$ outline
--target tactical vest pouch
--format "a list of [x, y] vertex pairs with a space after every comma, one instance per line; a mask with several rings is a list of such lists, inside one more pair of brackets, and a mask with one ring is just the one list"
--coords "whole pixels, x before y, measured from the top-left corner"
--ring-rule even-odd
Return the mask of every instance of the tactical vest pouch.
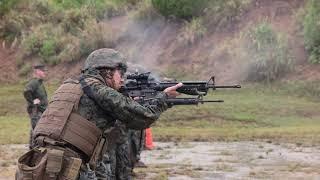
[[76, 180], [78, 177], [82, 162], [82, 160], [78, 158], [70, 157], [65, 157], [64, 160], [63, 165], [64, 165], [61, 173], [60, 176], [61, 179], [74, 180]]
[[47, 150], [43, 149], [38, 149], [34, 148], [21, 156], [18, 160], [18, 168], [17, 172], [16, 177], [17, 180], [41, 180], [45, 179], [45, 173], [47, 158]]
[[99, 142], [99, 139], [101, 135], [101, 131], [100, 130], [96, 125], [79, 115], [75, 113], [71, 113], [68, 123], [66, 125], [61, 137], [61, 139], [73, 145], [79, 149], [83, 152], [89, 157], [91, 157], [94, 151], [95, 147]]
[[90, 158], [94, 152], [95, 147], [99, 142], [101, 135], [101, 130], [93, 123], [84, 118], [78, 114], [74, 112], [78, 107], [79, 101], [83, 93], [80, 84], [66, 83], [59, 87], [59, 88], [55, 93], [49, 104], [49, 106], [43, 114], [34, 131], [35, 137], [42, 136], [46, 136], [51, 138], [57, 141], [62, 141], [67, 142], [74, 146], [80, 150]]
[[82, 160], [78, 158], [64, 156], [64, 151], [59, 149], [43, 148], [34, 148], [21, 156], [18, 160], [18, 169], [16, 175], [16, 180], [76, 180], [78, 177], [80, 169], [82, 162]]
[[46, 169], [45, 171], [48, 178], [49, 179], [56, 180], [61, 170], [63, 162], [63, 157], [64, 151], [56, 149], [48, 149], [47, 152], [48, 150]]

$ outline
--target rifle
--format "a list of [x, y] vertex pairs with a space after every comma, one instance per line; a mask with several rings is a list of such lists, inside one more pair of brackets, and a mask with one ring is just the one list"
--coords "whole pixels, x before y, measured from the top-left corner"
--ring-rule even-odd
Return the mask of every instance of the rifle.
[[137, 101], [142, 104], [146, 102], [150, 101], [160, 92], [167, 88], [175, 85], [181, 82], [183, 83], [183, 86], [177, 89], [177, 92], [184, 94], [194, 96], [191, 98], [170, 98], [166, 100], [167, 103], [170, 107], [174, 105], [194, 105], [206, 103], [217, 102], [225, 102], [222, 100], [203, 100], [203, 96], [206, 96], [209, 90], [210, 89], [214, 90], [224, 88], [241, 88], [241, 85], [230, 85], [232, 86], [225, 85], [219, 86], [215, 84], [215, 78], [213, 75], [208, 81], [171, 81], [167, 82], [167, 81], [160, 82], [155, 80], [150, 76], [151, 72], [141, 73], [136, 73], [131, 74], [127, 75], [127, 80], [124, 86], [121, 87], [120, 92], [128, 96], [133, 97], [141, 97]]

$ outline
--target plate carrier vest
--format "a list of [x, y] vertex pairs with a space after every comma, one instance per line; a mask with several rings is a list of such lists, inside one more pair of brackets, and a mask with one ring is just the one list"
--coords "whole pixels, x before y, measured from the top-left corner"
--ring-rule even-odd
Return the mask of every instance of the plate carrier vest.
[[78, 80], [68, 79], [55, 92], [52, 98], [49, 103], [48, 108], [44, 112], [35, 129], [34, 130], [34, 137], [37, 139], [46, 138], [50, 141], [54, 141], [57, 145], [64, 144], [71, 145], [79, 150], [83, 153], [90, 159], [95, 156], [101, 152], [102, 145], [100, 145], [105, 143], [100, 141], [105, 138], [102, 138], [102, 133], [100, 129], [93, 123], [83, 117], [76, 112], [78, 108], [80, 99], [83, 94], [83, 91], [80, 84]]

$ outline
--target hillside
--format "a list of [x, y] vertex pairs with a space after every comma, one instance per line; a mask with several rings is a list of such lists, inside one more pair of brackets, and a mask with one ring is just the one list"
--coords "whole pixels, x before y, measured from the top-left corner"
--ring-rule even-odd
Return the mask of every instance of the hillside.
[[1, 63], [0, 70], [0, 82], [16, 82], [19, 78], [17, 75], [17, 68], [15, 60], [15, 52], [14, 50], [10, 50], [4, 47], [2, 47], [6, 45], [4, 45], [0, 47], [0, 65]]
[[[176, 78], [183, 78], [195, 79], [199, 78], [206, 79], [212, 75], [217, 76], [217, 81], [223, 83], [228, 82], [232, 83], [243, 81], [247, 75], [249, 61], [237, 58], [238, 53], [242, 51], [243, 44], [239, 43], [240, 41], [241, 33], [247, 31], [248, 27], [265, 21], [271, 24], [272, 28], [276, 31], [286, 35], [288, 39], [289, 48], [294, 58], [294, 67], [292, 72], [281, 78], [281, 80], [307, 80], [311, 81], [320, 79], [320, 65], [310, 65], [307, 60], [307, 53], [304, 47], [304, 40], [301, 34], [301, 28], [295, 19], [300, 8], [304, 6], [305, 1], [299, 0], [256, 0], [240, 15], [238, 19], [219, 29], [214, 26], [209, 26], [206, 33], [200, 38], [189, 44], [179, 42], [184, 22], [173, 19], [166, 20], [160, 17], [155, 19], [151, 22], [137, 22], [132, 20], [130, 13], [115, 17], [99, 22], [106, 28], [105, 32], [111, 32], [113, 36], [117, 37], [115, 43], [111, 46], [125, 54], [136, 68], [142, 67], [147, 70], [151, 70], [162, 76], [172, 76]], [[2, 45], [0, 49], [0, 60], [1, 66], [0, 77], [0, 82], [16, 82], [26, 77], [19, 77], [17, 72], [16, 55], [20, 48], [9, 49], [7, 44], [5, 49]], [[84, 59], [77, 62], [67, 62], [54, 66], [49, 66], [49, 80], [62, 80], [71, 75], [74, 75], [80, 72]]]

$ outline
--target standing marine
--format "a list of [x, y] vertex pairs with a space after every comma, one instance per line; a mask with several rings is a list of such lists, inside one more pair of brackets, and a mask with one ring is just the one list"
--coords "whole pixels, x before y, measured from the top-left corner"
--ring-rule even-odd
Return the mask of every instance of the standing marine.
[[166, 89], [157, 95], [155, 99], [147, 105], [141, 105], [129, 97], [127, 97], [118, 92], [124, 81], [124, 77], [127, 67], [125, 63], [125, 58], [118, 52], [112, 49], [103, 48], [95, 51], [90, 54], [86, 60], [83, 70], [80, 77], [66, 80], [55, 92], [51, 99], [47, 108], [41, 117], [35, 128], [33, 137], [36, 144], [35, 148], [21, 156], [18, 160], [18, 164], [17, 179], [33, 179], [37, 180], [58, 179], [103, 179], [107, 180], [112, 179], [117, 179], [113, 174], [109, 174], [111, 167], [111, 159], [114, 158], [114, 154], [108, 152], [113, 152], [114, 144], [118, 142], [121, 133], [117, 127], [118, 122], [132, 129], [144, 129], [148, 127], [159, 118], [160, 114], [168, 108], [166, 101], [167, 97], [175, 97], [180, 94], [175, 90], [183, 85], [180, 83]]
[[46, 76], [46, 70], [44, 65], [42, 64], [38, 64], [33, 66], [33, 77], [29, 80], [24, 89], [23, 94], [27, 102], [27, 112], [30, 118], [31, 126], [29, 144], [29, 149], [33, 148], [34, 144], [32, 140], [32, 134], [33, 130], [35, 127], [42, 114], [45, 110], [48, 104], [47, 93], [45, 87], [43, 83], [44, 79]]

